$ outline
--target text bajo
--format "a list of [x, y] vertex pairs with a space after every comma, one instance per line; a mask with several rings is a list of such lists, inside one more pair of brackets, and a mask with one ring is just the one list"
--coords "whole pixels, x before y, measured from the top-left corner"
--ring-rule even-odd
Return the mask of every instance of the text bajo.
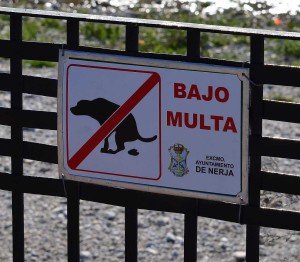
[[193, 99], [205, 101], [211, 101], [214, 99], [220, 103], [224, 103], [228, 101], [229, 99], [229, 92], [227, 88], [225, 87], [219, 87], [215, 88], [212, 86], [208, 86], [206, 91], [202, 89], [200, 92], [200, 90], [196, 84], [192, 84], [190, 87], [186, 87], [186, 85], [182, 83], [174, 83], [174, 98], [178, 98]]

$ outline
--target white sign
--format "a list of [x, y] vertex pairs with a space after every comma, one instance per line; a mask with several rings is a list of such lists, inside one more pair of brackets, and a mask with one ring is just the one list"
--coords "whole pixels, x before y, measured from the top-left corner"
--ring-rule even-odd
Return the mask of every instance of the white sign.
[[248, 196], [248, 116], [249, 90], [246, 69], [149, 59], [130, 58], [121, 56], [103, 55], [66, 51], [60, 56], [59, 95], [59, 164], [60, 172], [70, 179], [112, 186], [184, 196], [241, 203], [247, 203]]

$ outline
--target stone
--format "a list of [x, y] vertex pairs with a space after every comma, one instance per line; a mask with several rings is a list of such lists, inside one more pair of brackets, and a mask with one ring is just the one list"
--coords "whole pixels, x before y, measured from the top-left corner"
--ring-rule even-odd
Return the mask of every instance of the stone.
[[246, 261], [246, 252], [244, 251], [237, 251], [233, 253], [233, 257], [234, 257], [236, 262], [241, 262]]
[[175, 243], [176, 239], [175, 235], [173, 233], [169, 232], [170, 233], [167, 233], [166, 237], [166, 241], [169, 243]]
[[88, 251], [81, 251], [80, 254], [81, 257], [84, 258], [90, 258], [91, 257], [91, 253]]
[[172, 253], [172, 259], [174, 259], [178, 258], [179, 254], [176, 250], [173, 250]]
[[158, 245], [154, 242], [150, 241], [151, 242], [147, 242], [145, 245], [146, 248], [155, 247]]
[[161, 216], [157, 218], [156, 223], [157, 225], [161, 227], [164, 226], [165, 226], [170, 223], [170, 219], [169, 217], [165, 217]]
[[158, 252], [156, 249], [152, 248], [146, 248], [146, 251], [151, 254], [155, 255], [159, 253]]
[[114, 220], [116, 216], [116, 213], [112, 211], [107, 211], [104, 213], [104, 217], [109, 220]]

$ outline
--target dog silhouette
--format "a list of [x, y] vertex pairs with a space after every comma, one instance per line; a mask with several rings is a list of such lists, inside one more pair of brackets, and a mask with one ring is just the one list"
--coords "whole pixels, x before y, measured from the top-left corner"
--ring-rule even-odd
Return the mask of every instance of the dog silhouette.
[[[104, 139], [104, 146], [101, 150], [102, 153], [106, 153], [115, 154], [125, 149], [125, 143], [134, 141], [139, 140], [143, 142], [151, 142], [157, 139], [156, 135], [152, 137], [148, 138], [144, 138], [139, 134], [136, 122], [134, 117], [131, 113]], [[94, 100], [82, 100], [77, 103], [77, 105], [71, 108], [71, 112], [75, 115], [85, 115], [90, 117], [98, 121], [100, 125], [103, 125], [106, 120], [117, 110], [120, 106], [110, 101], [103, 98], [98, 98]], [[115, 132], [115, 141], [117, 148], [116, 150], [109, 149], [109, 143], [108, 139], [113, 132]], [[131, 149], [128, 153], [135, 156], [140, 153], [135, 149]]]

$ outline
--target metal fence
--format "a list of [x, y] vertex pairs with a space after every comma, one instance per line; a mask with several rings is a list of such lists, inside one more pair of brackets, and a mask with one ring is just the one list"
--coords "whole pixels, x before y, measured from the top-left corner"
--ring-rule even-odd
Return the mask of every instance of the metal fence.
[[[23, 93], [53, 97], [57, 95], [57, 80], [22, 75], [22, 59], [58, 62], [58, 54], [62, 44], [55, 44], [24, 41], [22, 35], [22, 24], [25, 17], [49, 18], [66, 21], [66, 38], [65, 49], [131, 56], [163, 59], [239, 67], [244, 66], [250, 69], [251, 96], [250, 111], [250, 158], [249, 205], [241, 206], [234, 204], [186, 198], [110, 188], [77, 182], [66, 181], [67, 203], [68, 261], [79, 261], [80, 255], [79, 226], [79, 200], [86, 200], [125, 207], [125, 261], [137, 261], [138, 209], [145, 209], [179, 213], [184, 214], [184, 260], [190, 262], [197, 260], [197, 218], [200, 216], [244, 224], [246, 228], [246, 261], [259, 261], [260, 226], [300, 231], [300, 212], [260, 207], [260, 191], [264, 190], [295, 195], [300, 195], [300, 176], [261, 171], [261, 157], [266, 156], [293, 159], [300, 159], [300, 141], [262, 136], [262, 120], [266, 119], [300, 124], [300, 104], [263, 100], [263, 84], [269, 84], [291, 86], [300, 86], [300, 68], [264, 64], [265, 39], [281, 39], [300, 40], [300, 34], [296, 33], [215, 26], [125, 18], [73, 14], [4, 8], [0, 8], [0, 14], [9, 16], [10, 30], [10, 39], [0, 40], [0, 57], [10, 59], [10, 73], [0, 73], [0, 89], [11, 93], [11, 108], [0, 108], [0, 125], [11, 126], [11, 139], [0, 138], [0, 155], [11, 157], [11, 174], [0, 172], [0, 190], [12, 191], [13, 261], [24, 261], [24, 193], [61, 197], [65, 197], [64, 187], [60, 179], [25, 176], [23, 168], [23, 160], [28, 159], [52, 163], [57, 163], [57, 147], [36, 143], [23, 141], [23, 128], [36, 128], [50, 130], [57, 130], [57, 113], [23, 110], [22, 99]], [[250, 61], [246, 63], [202, 57], [200, 47], [202, 33], [214, 33], [246, 36], [250, 38]], [[186, 55], [144, 53], [139, 51], [139, 27], [182, 30], [186, 32]], [[125, 26], [125, 50], [115, 50], [80, 46], [79, 25], [83, 22], [119, 24]]]

